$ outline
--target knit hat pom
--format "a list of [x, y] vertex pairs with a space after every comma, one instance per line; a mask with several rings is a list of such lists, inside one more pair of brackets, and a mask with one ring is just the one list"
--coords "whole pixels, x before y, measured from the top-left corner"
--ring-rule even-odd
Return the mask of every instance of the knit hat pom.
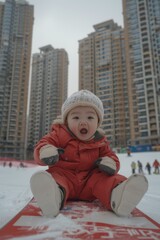
[[80, 90], [80, 91], [73, 93], [69, 98], [65, 99], [67, 100], [63, 103], [61, 111], [62, 113], [62, 118], [65, 123], [65, 121], [69, 112], [74, 108], [80, 106], [88, 106], [93, 108], [96, 112], [98, 116], [99, 120], [99, 126], [100, 126], [103, 120], [104, 113], [103, 104], [101, 100], [94, 94], [91, 92], [87, 90]]

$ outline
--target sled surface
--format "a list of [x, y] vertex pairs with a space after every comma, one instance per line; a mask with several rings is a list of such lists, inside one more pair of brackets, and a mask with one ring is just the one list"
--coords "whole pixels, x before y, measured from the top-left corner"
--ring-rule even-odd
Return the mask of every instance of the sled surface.
[[128, 239], [141, 240], [156, 240], [160, 239], [160, 224], [155, 221], [141, 211], [137, 209], [134, 210], [132, 215], [126, 218], [117, 216], [113, 213], [104, 209], [98, 201], [92, 202], [83, 202], [79, 201], [75, 202], [68, 202], [64, 209], [60, 211], [60, 214], [56, 218], [52, 219], [47, 218], [42, 216], [40, 209], [38, 208], [34, 199], [32, 199], [13, 219], [0, 230], [0, 240], [8, 239], [17, 240], [19, 239], [24, 240], [36, 239], [40, 240], [57, 239], [112, 239], [130, 240]]

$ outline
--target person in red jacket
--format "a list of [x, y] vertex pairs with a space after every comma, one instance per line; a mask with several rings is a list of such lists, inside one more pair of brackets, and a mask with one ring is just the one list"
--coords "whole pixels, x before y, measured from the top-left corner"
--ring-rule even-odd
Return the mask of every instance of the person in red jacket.
[[159, 174], [159, 168], [160, 164], [156, 158], [153, 163], [153, 166], [155, 170], [154, 171], [155, 174]]
[[118, 157], [111, 149], [102, 129], [99, 128], [103, 120], [104, 112], [103, 105], [100, 99], [90, 91], [86, 90], [81, 90], [71, 95], [64, 103], [61, 110], [61, 119], [56, 120], [52, 126], [52, 130], [37, 143], [34, 150], [34, 155], [35, 161], [40, 165], [49, 167], [46, 171], [40, 171], [32, 175], [30, 182], [32, 193], [42, 211], [43, 215], [51, 218], [57, 216], [60, 210], [65, 205], [67, 200], [78, 200], [91, 201], [98, 199], [108, 209], [120, 216], [128, 216], [140, 201], [147, 190], [148, 186], [148, 182], [145, 176], [136, 174], [128, 178], [119, 174], [120, 164]]

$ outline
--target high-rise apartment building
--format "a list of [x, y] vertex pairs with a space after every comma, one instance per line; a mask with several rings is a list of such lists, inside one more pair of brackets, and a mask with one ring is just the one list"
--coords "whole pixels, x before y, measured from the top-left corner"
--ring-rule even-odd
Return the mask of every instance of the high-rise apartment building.
[[127, 94], [126, 72], [125, 57], [124, 32], [122, 28], [116, 24], [113, 20], [110, 20], [94, 25], [95, 32], [91, 33], [85, 38], [79, 41], [79, 89], [87, 89], [93, 92], [102, 100], [104, 107], [104, 114], [103, 129], [105, 130], [107, 137], [111, 142], [115, 146], [126, 146], [126, 141], [130, 138], [129, 133], [128, 107]]
[[160, 143], [160, 0], [123, 0], [124, 27], [125, 31], [126, 60], [127, 77], [128, 87], [128, 93], [130, 129], [130, 139], [129, 143], [132, 145], [146, 144], [150, 144], [154, 145]]
[[48, 45], [40, 48], [40, 53], [33, 54], [32, 65], [31, 87], [30, 106], [29, 115], [28, 138], [28, 150], [32, 151], [34, 146], [39, 140], [43, 136], [48, 133], [51, 129], [52, 122], [61, 114], [61, 107], [63, 103], [67, 97], [68, 87], [68, 56], [67, 52], [63, 49], [56, 49], [51, 46], [52, 45]]
[[88, 37], [79, 41], [79, 89], [86, 88], [97, 94], [103, 102], [105, 110], [105, 116], [103, 124], [106, 134], [112, 142], [114, 146], [131, 145], [155, 145], [160, 144], [160, 0], [123, 0], [124, 30], [114, 24], [113, 21], [107, 21], [94, 26], [95, 32], [88, 35]]
[[30, 63], [31, 49], [32, 39], [33, 17], [33, 6], [24, 0], [6, 0], [5, 3], [0, 2], [0, 157], [11, 157], [19, 159], [23, 159], [24, 155], [24, 149], [26, 133], [26, 123], [27, 107], [28, 89], [29, 75]]

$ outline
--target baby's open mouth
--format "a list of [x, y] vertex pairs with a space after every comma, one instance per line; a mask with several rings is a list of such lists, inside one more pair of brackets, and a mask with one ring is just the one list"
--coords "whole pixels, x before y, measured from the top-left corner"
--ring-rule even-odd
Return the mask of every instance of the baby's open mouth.
[[87, 134], [88, 132], [89, 131], [85, 128], [82, 128], [80, 131], [81, 134]]

